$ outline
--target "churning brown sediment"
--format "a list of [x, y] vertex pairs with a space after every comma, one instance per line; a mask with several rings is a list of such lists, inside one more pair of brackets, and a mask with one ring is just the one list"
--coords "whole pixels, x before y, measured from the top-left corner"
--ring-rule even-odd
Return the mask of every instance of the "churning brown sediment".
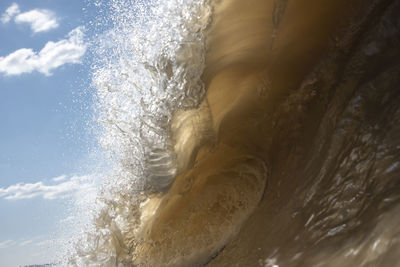
[[142, 245], [137, 247], [134, 258], [136, 264], [146, 266], [195, 266], [207, 263], [211, 266], [400, 266], [400, 219], [397, 213], [400, 197], [400, 107], [399, 103], [400, 51], [400, 0], [363, 1], [291, 0], [260, 1], [223, 0], [214, 2], [214, 14], [207, 38], [206, 68], [203, 77], [207, 87], [207, 94], [199, 110], [179, 111], [175, 117], [179, 130], [175, 134], [175, 149], [183, 170], [161, 201], [147, 228]]

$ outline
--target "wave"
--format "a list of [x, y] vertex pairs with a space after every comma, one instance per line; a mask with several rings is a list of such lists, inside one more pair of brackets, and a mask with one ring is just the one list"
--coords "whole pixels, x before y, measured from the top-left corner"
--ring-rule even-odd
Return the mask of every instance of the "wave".
[[400, 113], [398, 86], [400, 76], [398, 43], [400, 2], [393, 0], [343, 1], [293, 1], [230, 0], [212, 1], [200, 0], [138, 1], [116, 0], [107, 4], [104, 19], [111, 28], [96, 38], [96, 59], [93, 74], [93, 85], [97, 89], [98, 119], [101, 124], [100, 142], [111, 154], [111, 160], [115, 163], [113, 174], [104, 181], [92, 226], [74, 247], [75, 252], [66, 260], [68, 265], [83, 266], [391, 266], [398, 261], [400, 224], [398, 214], [400, 195], [399, 169]]

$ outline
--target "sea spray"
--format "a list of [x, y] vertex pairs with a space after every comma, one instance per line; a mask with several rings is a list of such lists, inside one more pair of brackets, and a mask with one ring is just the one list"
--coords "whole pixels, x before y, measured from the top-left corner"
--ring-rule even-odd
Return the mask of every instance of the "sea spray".
[[[204, 97], [205, 89], [201, 79], [205, 62], [205, 48], [204, 32], [210, 20], [211, 8], [207, 0], [131, 1], [125, 0], [105, 1], [98, 1], [93, 4], [99, 9], [99, 17], [91, 24], [94, 29], [92, 50], [95, 59], [93, 63], [93, 87], [97, 90], [96, 101], [97, 119], [100, 124], [99, 142], [104, 149], [110, 153], [109, 159], [113, 166], [104, 179], [94, 208], [91, 213], [93, 223], [85, 227], [85, 233], [73, 238], [73, 249], [61, 264], [80, 266], [131, 266], [134, 249], [141, 240], [136, 235], [140, 226], [141, 204], [150, 192], [155, 193], [168, 186], [179, 172], [171, 138], [170, 125], [174, 111], [178, 109], [189, 109], [197, 107]], [[90, 216], [84, 213], [77, 216]]]
[[101, 138], [101, 144], [118, 158], [120, 174], [127, 178], [129, 182], [136, 181], [135, 189], [151, 186], [158, 189], [168, 186], [177, 173], [175, 157], [172, 147], [169, 128], [173, 111], [179, 108], [192, 108], [198, 106], [205, 92], [201, 77], [204, 67], [205, 49], [203, 31], [207, 26], [210, 14], [210, 8], [206, 1], [193, 1], [175, 0], [173, 1], [114, 1], [110, 4], [111, 14], [105, 14], [112, 20], [113, 28], [102, 35], [96, 51], [98, 60], [95, 65], [93, 84], [97, 88], [99, 117], [104, 129]]

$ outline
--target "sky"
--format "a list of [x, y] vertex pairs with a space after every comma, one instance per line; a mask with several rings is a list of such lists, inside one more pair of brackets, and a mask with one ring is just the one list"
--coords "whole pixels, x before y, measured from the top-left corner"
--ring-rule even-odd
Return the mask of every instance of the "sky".
[[87, 26], [92, 14], [83, 0], [0, 0], [0, 203], [0, 267], [8, 267], [47, 263], [54, 252], [52, 245], [62, 220], [68, 215], [68, 207], [70, 199], [80, 194], [84, 195], [93, 188], [93, 175], [87, 168], [91, 150], [95, 143], [90, 128], [93, 115], [90, 106], [92, 99], [89, 88], [90, 78], [90, 66], [89, 45], [87, 39]]

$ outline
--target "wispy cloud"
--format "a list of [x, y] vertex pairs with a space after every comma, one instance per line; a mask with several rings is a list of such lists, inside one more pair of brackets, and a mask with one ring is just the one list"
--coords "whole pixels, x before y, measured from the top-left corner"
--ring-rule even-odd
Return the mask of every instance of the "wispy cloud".
[[8, 248], [9, 247], [15, 244], [15, 241], [11, 240], [6, 240], [2, 242], [0, 242], [0, 249]]
[[15, 15], [20, 13], [19, 7], [16, 3], [12, 3], [10, 7], [9, 6], [3, 14], [2, 14], [0, 19], [2, 23], [8, 23]]
[[81, 57], [85, 54], [87, 46], [83, 40], [84, 35], [81, 27], [77, 27], [68, 34], [67, 38], [56, 42], [49, 41], [40, 52], [34, 52], [32, 49], [24, 48], [17, 50], [5, 57], [0, 57], [0, 71], [7, 75], [19, 75], [25, 73], [30, 73], [34, 71], [37, 71], [47, 76], [52, 75], [51, 71], [67, 63], [74, 64], [81, 63]]
[[67, 177], [66, 175], [62, 175], [54, 178], [52, 178], [52, 181], [57, 182], [65, 180]]
[[52, 11], [45, 9], [34, 9], [27, 12], [21, 13], [16, 16], [14, 20], [16, 24], [21, 24], [25, 23], [30, 25], [31, 30], [35, 33], [49, 31], [49, 30], [57, 28], [59, 25], [56, 15]]
[[20, 183], [10, 186], [6, 188], [0, 188], [0, 198], [10, 200], [29, 199], [39, 197], [46, 199], [56, 199], [70, 197], [74, 196], [78, 194], [88, 194], [94, 191], [95, 187], [95, 181], [93, 175], [85, 175], [81, 176], [73, 176], [69, 179], [61, 183], [53, 185], [46, 184], [42, 181], [35, 183]]
[[53, 240], [43, 240], [34, 244], [37, 246], [49, 246], [54, 244], [56, 242]]
[[33, 242], [33, 240], [24, 240], [26, 241], [21, 241], [23, 242], [19, 243], [19, 246], [24, 246], [29, 244]]

